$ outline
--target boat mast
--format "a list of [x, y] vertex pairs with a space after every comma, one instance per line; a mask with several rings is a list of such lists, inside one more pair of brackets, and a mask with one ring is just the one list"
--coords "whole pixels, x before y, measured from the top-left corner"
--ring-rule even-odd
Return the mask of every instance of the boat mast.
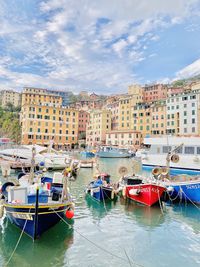
[[32, 152], [31, 167], [29, 177], [29, 184], [33, 184], [34, 177], [34, 173], [35, 161], [36, 149], [33, 145]]

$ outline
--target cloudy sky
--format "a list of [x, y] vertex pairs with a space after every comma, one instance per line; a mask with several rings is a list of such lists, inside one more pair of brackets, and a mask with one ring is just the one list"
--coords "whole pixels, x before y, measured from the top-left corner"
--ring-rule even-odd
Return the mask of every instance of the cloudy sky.
[[126, 91], [129, 84], [135, 83], [168, 82], [174, 79], [186, 78], [200, 73], [200, 0], [91, 0], [48, 0], [44, 1], [34, 0], [0, 0], [0, 88], [6, 89], [11, 88], [20, 90], [25, 86], [64, 89], [71, 89], [76, 93], [82, 90], [107, 94]]

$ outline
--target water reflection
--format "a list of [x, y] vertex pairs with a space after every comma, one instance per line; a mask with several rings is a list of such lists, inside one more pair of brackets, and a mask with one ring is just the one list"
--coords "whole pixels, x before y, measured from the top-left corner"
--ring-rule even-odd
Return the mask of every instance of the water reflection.
[[142, 225], [146, 227], [154, 228], [159, 226], [164, 223], [165, 217], [160, 208], [161, 207], [155, 206], [150, 207], [139, 204], [132, 201], [126, 200], [122, 198], [120, 198], [120, 204], [125, 207], [124, 208], [125, 214], [130, 218], [135, 220], [138, 224], [138, 225]]
[[195, 206], [191, 204], [183, 205], [185, 204], [177, 204], [168, 207], [168, 211], [173, 218], [177, 218], [176, 219], [185, 223], [189, 226], [187, 227], [192, 227], [194, 233], [199, 234], [200, 232], [200, 206]]
[[108, 215], [112, 208], [114, 208], [116, 204], [116, 201], [110, 201], [103, 203], [104, 202], [99, 202], [94, 199], [91, 196], [87, 195], [85, 197], [87, 207], [91, 213], [92, 217], [97, 220], [99, 220], [103, 218], [107, 215]]
[[[22, 238], [16, 251], [11, 261], [9, 266], [40, 266], [42, 262], [42, 267], [53, 265], [57, 265], [62, 266], [65, 259], [65, 254], [67, 250], [71, 247], [74, 242], [74, 232], [71, 226], [67, 225], [63, 222], [60, 222], [54, 227], [45, 233], [43, 235], [40, 239], [33, 242], [27, 235], [23, 234]], [[14, 247], [18, 240], [20, 235], [20, 230], [17, 229], [17, 227], [10, 223], [8, 219], [5, 218], [4, 223], [3, 223], [0, 236], [1, 242], [0, 256], [2, 261], [5, 264], [13, 251]]]

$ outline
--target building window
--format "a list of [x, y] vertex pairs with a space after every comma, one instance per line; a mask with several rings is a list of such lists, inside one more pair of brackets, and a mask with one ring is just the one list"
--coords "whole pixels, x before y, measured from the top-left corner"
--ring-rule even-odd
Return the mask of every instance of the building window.
[[194, 147], [186, 146], [185, 149], [185, 154], [194, 154], [194, 149], [195, 151]]
[[48, 133], [48, 129], [45, 129], [45, 133]]
[[192, 122], [194, 125], [195, 121], [195, 118], [192, 118]]
[[192, 127], [192, 131], [194, 134], [195, 130], [195, 127]]
[[192, 110], [192, 115], [195, 115], [195, 110]]
[[30, 130], [31, 133], [33, 131], [31, 127]]
[[187, 124], [187, 119], [184, 119], [184, 124]]
[[163, 146], [163, 153], [169, 153], [167, 152], [171, 151], [171, 146]]
[[200, 154], [200, 147], [197, 147], [197, 154]]

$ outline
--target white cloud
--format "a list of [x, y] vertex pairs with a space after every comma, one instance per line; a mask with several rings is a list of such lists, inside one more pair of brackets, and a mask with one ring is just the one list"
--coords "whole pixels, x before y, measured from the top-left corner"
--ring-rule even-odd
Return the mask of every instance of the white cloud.
[[199, 59], [195, 61], [189, 65], [182, 69], [176, 73], [176, 78], [179, 79], [188, 78], [193, 76], [198, 75], [200, 74], [200, 59]]
[[[80, 0], [76, 1], [72, 0], [50, 0], [41, 2], [38, 11], [34, 18], [30, 18], [27, 14], [17, 15], [15, 11], [15, 7], [10, 7], [12, 12], [7, 16], [4, 16], [11, 11], [6, 9], [6, 3], [1, 7], [0, 14], [0, 24], [1, 22], [0, 34], [6, 39], [5, 55], [0, 58], [1, 67], [0, 72], [4, 78], [1, 81], [2, 86], [7, 85], [17, 87], [21, 86], [62, 87], [70, 87], [80, 89], [85, 88], [95, 90], [109, 89], [118, 90], [123, 90], [129, 84], [139, 79], [133, 72], [134, 67], [144, 61], [148, 56], [146, 55], [148, 46], [145, 42], [158, 41], [160, 37], [155, 32], [157, 29], [169, 27], [182, 22], [186, 18], [192, 14], [193, 6], [197, 1], [177, 0], [159, 1], [161, 0], [151, 0], [151, 4], [148, 4], [146, 0], [106, 0], [98, 1]], [[24, 71], [34, 64], [36, 70], [31, 73]], [[154, 57], [152, 53], [148, 57]], [[101, 21], [102, 17], [105, 21]]]

